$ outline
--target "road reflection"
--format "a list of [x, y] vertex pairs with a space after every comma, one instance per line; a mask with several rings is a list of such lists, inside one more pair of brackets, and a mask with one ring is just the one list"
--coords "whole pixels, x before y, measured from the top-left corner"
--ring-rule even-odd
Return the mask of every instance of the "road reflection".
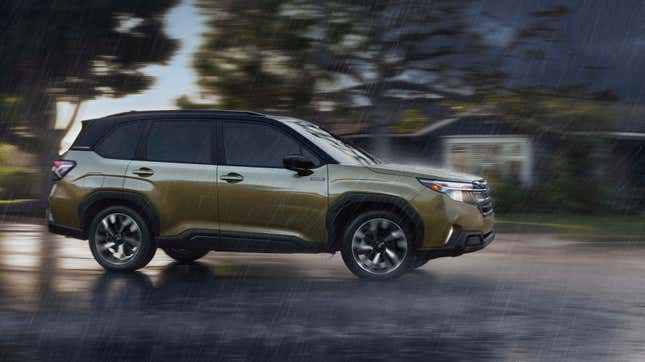
[[437, 261], [392, 283], [368, 283], [357, 280], [345, 269], [339, 256], [212, 253], [197, 264], [181, 265], [160, 254], [141, 272], [126, 274], [105, 272], [92, 260], [85, 242], [49, 236], [39, 227], [0, 231], [0, 360], [93, 360], [99, 355], [101, 360], [332, 360], [336, 359], [407, 360], [469, 360], [636, 359], [644, 351], [641, 343], [645, 324], [642, 304], [645, 288], [641, 282], [645, 248], [633, 245], [609, 246], [568, 243], [537, 237], [530, 241], [501, 237], [490, 249], [473, 256]]

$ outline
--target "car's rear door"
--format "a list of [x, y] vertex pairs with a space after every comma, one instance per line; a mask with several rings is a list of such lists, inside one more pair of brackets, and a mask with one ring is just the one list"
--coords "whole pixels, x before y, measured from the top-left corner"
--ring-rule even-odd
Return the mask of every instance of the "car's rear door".
[[217, 167], [214, 162], [216, 121], [203, 119], [160, 119], [149, 122], [139, 153], [139, 159], [132, 161], [128, 166], [124, 188], [142, 194], [152, 203], [160, 217], [160, 236], [175, 236], [185, 232], [198, 231], [216, 234], [218, 229], [217, 187], [216, 182]]
[[[281, 126], [262, 121], [242, 120], [223, 120], [221, 124], [219, 144], [219, 161], [218, 176], [220, 229], [222, 237], [243, 240], [258, 238], [269, 243], [273, 242], [277, 243], [289, 238], [311, 244], [326, 242], [325, 219], [328, 202], [327, 169], [309, 147]], [[300, 154], [315, 162], [317, 166], [311, 175], [301, 177], [295, 172], [284, 168], [282, 160], [289, 154]]]

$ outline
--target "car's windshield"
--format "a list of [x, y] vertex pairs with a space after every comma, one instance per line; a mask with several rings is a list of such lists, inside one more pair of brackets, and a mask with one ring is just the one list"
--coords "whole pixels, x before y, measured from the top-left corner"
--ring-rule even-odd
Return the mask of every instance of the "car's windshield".
[[303, 135], [316, 144], [340, 163], [352, 165], [372, 165], [382, 163], [377, 158], [367, 152], [344, 142], [336, 136], [329, 132], [310, 122], [298, 119], [285, 117], [275, 117], [286, 122]]

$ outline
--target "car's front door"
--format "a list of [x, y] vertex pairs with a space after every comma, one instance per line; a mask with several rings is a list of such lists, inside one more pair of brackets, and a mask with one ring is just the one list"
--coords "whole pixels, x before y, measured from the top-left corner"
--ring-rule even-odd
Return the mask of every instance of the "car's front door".
[[214, 144], [216, 127], [215, 121], [203, 120], [152, 120], [141, 148], [139, 159], [132, 161], [127, 168], [124, 189], [142, 194], [152, 205], [160, 216], [160, 236], [175, 236], [188, 231], [205, 231], [215, 234], [218, 230], [218, 219], [216, 173], [217, 167], [214, 161]]
[[[222, 236], [243, 239], [247, 236], [263, 239], [269, 243], [273, 240], [279, 240], [284, 237], [311, 243], [322, 243], [326, 242], [325, 220], [328, 203], [327, 168], [304, 143], [282, 128], [272, 124], [257, 121], [223, 121], [221, 125], [220, 140], [220, 165], [218, 169], [219, 209], [220, 228]], [[283, 160], [286, 155], [301, 154], [316, 164], [311, 175], [300, 176], [295, 172], [284, 168]]]

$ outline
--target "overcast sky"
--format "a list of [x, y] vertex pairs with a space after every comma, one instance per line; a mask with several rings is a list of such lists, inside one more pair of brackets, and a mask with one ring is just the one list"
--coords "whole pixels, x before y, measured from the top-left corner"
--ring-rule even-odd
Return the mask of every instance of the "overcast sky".
[[516, 55], [507, 58], [507, 68], [516, 84], [539, 84], [550, 86], [561, 84], [586, 83], [597, 89], [611, 88], [625, 100], [642, 100], [645, 75], [645, 2], [641, 0], [582, 0], [578, 1], [538, 0], [485, 0], [480, 2], [476, 12], [480, 17], [473, 19], [493, 30], [486, 40], [497, 41], [500, 46], [510, 39], [514, 31], [524, 26], [530, 19], [529, 14], [538, 10], [547, 9], [559, 4], [569, 7], [571, 11], [559, 24], [559, 41], [540, 45], [545, 53], [545, 59], [541, 61], [528, 61], [524, 58]]

